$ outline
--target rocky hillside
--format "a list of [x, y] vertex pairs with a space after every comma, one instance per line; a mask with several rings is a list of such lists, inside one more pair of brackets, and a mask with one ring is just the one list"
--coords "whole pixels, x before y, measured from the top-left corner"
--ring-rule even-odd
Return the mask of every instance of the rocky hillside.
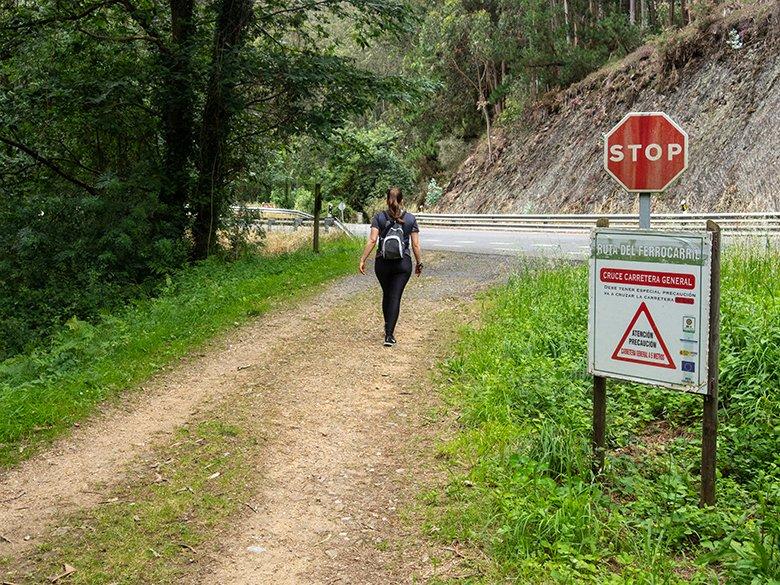
[[602, 168], [602, 136], [629, 111], [665, 111], [689, 132], [689, 169], [672, 188], [654, 200], [654, 211], [677, 211], [684, 199], [691, 211], [763, 211], [780, 209], [780, 1], [758, 3], [714, 20], [693, 24], [667, 41], [643, 47], [616, 64], [604, 68], [567, 90], [552, 94], [531, 108], [521, 123], [500, 129], [494, 134], [495, 160], [488, 165], [486, 144], [480, 144], [450, 181], [436, 211], [459, 212], [509, 212], [516, 213], [633, 211], [637, 208], [636, 197], [621, 190]]

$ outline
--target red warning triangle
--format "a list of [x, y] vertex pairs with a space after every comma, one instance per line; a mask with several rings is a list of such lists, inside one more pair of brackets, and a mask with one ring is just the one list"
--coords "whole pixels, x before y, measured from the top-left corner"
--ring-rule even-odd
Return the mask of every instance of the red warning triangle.
[[645, 302], [642, 302], [631, 321], [612, 355], [611, 359], [676, 370], [676, 366], [668, 349], [660, 334]]

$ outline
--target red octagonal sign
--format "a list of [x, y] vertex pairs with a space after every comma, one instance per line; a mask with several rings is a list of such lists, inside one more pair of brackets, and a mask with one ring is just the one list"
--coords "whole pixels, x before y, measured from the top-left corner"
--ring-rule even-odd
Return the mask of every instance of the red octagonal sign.
[[666, 114], [661, 112], [634, 112], [627, 115], [605, 135], [604, 156], [604, 165], [607, 172], [627, 190], [633, 192], [659, 192], [664, 190], [688, 167], [688, 134]]

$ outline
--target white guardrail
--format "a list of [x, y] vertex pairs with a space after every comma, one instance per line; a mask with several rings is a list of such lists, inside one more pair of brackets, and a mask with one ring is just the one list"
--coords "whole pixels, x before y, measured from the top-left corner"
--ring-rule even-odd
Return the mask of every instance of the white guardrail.
[[[638, 227], [638, 215], [630, 214], [523, 214], [519, 215], [501, 214], [437, 214], [421, 213], [416, 215], [418, 222], [430, 227], [465, 228], [484, 230], [576, 232], [589, 231], [599, 218], [609, 218], [610, 227]], [[704, 213], [656, 214], [651, 217], [651, 225], [655, 228], [673, 230], [685, 230], [704, 229], [707, 220], [712, 220], [719, 224], [723, 231], [732, 235], [780, 236], [780, 212], [763, 212], [759, 213]]]
[[[609, 218], [611, 227], [638, 228], [638, 215], [634, 214], [442, 214], [420, 213], [416, 215], [419, 224], [431, 227], [456, 228], [482, 230], [537, 232], [541, 231], [560, 232], [586, 232], [595, 226], [596, 221], [601, 218]], [[780, 211], [772, 212], [655, 214], [651, 218], [651, 224], [654, 228], [672, 230], [703, 230], [707, 220], [715, 221], [726, 234], [735, 235], [780, 237]], [[234, 211], [246, 210], [256, 216], [258, 220], [266, 221], [271, 225], [310, 225], [314, 216], [303, 211], [255, 206], [243, 206], [233, 206]], [[334, 218], [324, 218], [320, 221], [332, 221], [335, 226], [349, 234], [349, 230]]]
[[[295, 228], [306, 225], [311, 226], [314, 219], [313, 215], [302, 211], [296, 210], [277, 208], [273, 208], [249, 205], [245, 206], [240, 206], [236, 205], [231, 207], [234, 213], [248, 212], [257, 222], [265, 222], [268, 228], [275, 226], [291, 226]], [[320, 222], [325, 228], [334, 226], [350, 237], [355, 237], [341, 221], [334, 217], [326, 217], [322, 216]]]

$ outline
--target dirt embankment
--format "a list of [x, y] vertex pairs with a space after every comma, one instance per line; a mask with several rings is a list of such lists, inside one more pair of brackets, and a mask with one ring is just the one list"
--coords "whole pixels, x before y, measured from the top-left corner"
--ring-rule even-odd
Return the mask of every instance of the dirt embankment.
[[678, 211], [684, 199], [690, 211], [767, 211], [780, 209], [780, 155], [780, 1], [764, 1], [714, 20], [698, 22], [658, 45], [646, 45], [619, 62], [602, 69], [565, 91], [550, 94], [529, 111], [522, 123], [498, 130], [493, 140], [499, 154], [492, 164], [486, 166], [486, 145], [480, 144], [451, 181], [436, 209], [442, 212], [572, 213], [591, 212], [634, 212], [637, 198], [626, 194], [602, 169], [602, 136], [629, 111], [665, 111], [681, 124], [690, 136], [690, 168], [665, 195], [654, 200], [655, 211]]

